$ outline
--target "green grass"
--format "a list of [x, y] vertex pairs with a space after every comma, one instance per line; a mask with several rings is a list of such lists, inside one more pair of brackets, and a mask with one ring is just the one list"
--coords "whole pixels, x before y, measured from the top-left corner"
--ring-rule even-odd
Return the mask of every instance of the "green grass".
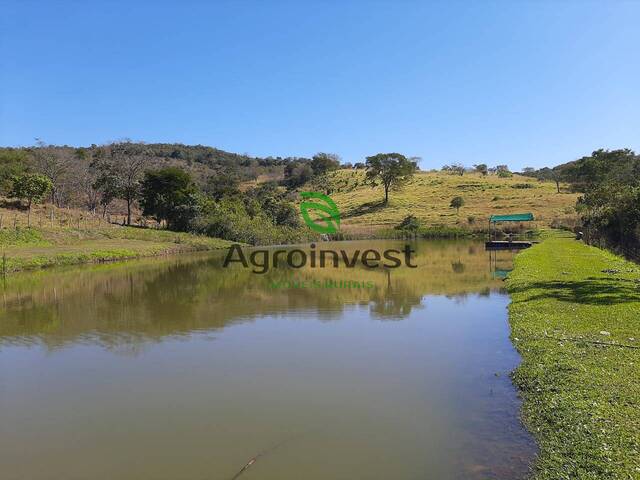
[[16, 229], [0, 229], [0, 245], [5, 246], [22, 246], [27, 245], [36, 246], [43, 246], [51, 244], [43, 238], [42, 232], [35, 229], [25, 228], [18, 228]]
[[34, 228], [4, 229], [0, 230], [0, 245], [3, 257], [0, 268], [6, 273], [49, 267], [85, 263], [99, 263], [111, 261], [195, 251], [211, 250], [226, 247], [231, 243], [224, 240], [197, 235], [159, 230], [105, 225], [84, 229], [63, 228], [43, 229]]
[[[560, 223], [572, 224], [576, 217], [574, 206], [578, 195], [571, 193], [557, 193], [555, 184], [517, 175], [507, 178], [501, 178], [495, 175], [482, 176], [473, 172], [461, 176], [438, 172], [420, 172], [398, 191], [391, 191], [388, 205], [381, 204], [384, 196], [382, 187], [373, 188], [364, 183], [364, 171], [343, 169], [331, 173], [317, 185], [312, 182], [302, 190], [329, 191], [341, 212], [341, 229], [346, 233], [366, 233], [396, 226], [409, 214], [415, 215], [425, 227], [454, 227], [477, 231], [486, 230], [490, 214], [533, 212], [538, 226], [547, 226]], [[462, 196], [466, 204], [458, 212], [450, 206], [451, 198]]]
[[608, 252], [588, 246], [570, 238], [555, 235], [517, 256], [514, 270], [506, 283], [513, 299], [509, 308], [513, 342], [522, 356], [522, 362], [512, 376], [523, 397], [523, 420], [540, 445], [540, 455], [535, 467], [533, 479], [640, 479], [640, 267]]

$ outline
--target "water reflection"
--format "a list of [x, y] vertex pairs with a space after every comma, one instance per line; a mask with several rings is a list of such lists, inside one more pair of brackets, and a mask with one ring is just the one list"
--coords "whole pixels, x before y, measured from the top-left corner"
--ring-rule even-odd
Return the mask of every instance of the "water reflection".
[[[221, 268], [224, 252], [39, 272], [9, 277], [3, 289], [0, 323], [0, 459], [4, 478], [181, 479], [231, 479], [250, 458], [274, 445], [283, 445], [261, 459], [242, 477], [266, 480], [315, 480], [364, 478], [378, 480], [516, 479], [525, 475], [535, 448], [518, 421], [519, 401], [507, 375], [519, 360], [508, 339], [506, 312], [508, 300], [492, 265], [508, 268], [513, 254], [501, 250], [490, 258], [479, 241], [414, 241], [418, 268], [376, 269], [357, 268], [275, 269], [261, 276], [239, 266]], [[335, 249], [399, 248], [404, 242], [335, 243]], [[359, 288], [293, 287], [302, 284], [323, 285], [356, 282]]]
[[[421, 306], [425, 295], [440, 295], [461, 298], [470, 293], [488, 294], [501, 288], [504, 269], [511, 265], [512, 252], [490, 252], [489, 270], [480, 243], [469, 241], [413, 242], [418, 268], [393, 269], [335, 268], [272, 269], [265, 275], [256, 274], [238, 265], [222, 268], [223, 253], [190, 256], [22, 274], [9, 277], [2, 290], [3, 309], [0, 313], [0, 343], [19, 343], [40, 341], [52, 348], [78, 340], [103, 342], [109, 345], [122, 341], [160, 340], [164, 336], [184, 335], [193, 331], [223, 328], [227, 324], [294, 310], [312, 311], [321, 318], [338, 317], [345, 307], [353, 304], [368, 305], [371, 316], [382, 318], [402, 318]], [[310, 282], [314, 280], [324, 282], [345, 280], [371, 283], [371, 288], [273, 288], [280, 282]], [[378, 241], [365, 243], [367, 248], [401, 248], [405, 242]], [[334, 248], [350, 251], [364, 248], [360, 242], [335, 242]]]

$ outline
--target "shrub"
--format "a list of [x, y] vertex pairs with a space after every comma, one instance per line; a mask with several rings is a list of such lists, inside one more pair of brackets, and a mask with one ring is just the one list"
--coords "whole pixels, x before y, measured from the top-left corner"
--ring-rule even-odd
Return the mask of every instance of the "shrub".
[[216, 205], [209, 212], [198, 219], [194, 229], [199, 233], [232, 241], [256, 245], [291, 243], [310, 239], [312, 236], [305, 230], [284, 225], [275, 225], [273, 219], [266, 213], [259, 209], [251, 215], [242, 201], [230, 199], [224, 199]]
[[398, 230], [413, 231], [417, 231], [420, 227], [420, 221], [413, 215], [407, 215], [402, 221], [399, 225], [394, 228]]
[[462, 206], [464, 206], [465, 202], [463, 198], [459, 196], [456, 196], [451, 200], [450, 207], [455, 208], [456, 208], [457, 213]]

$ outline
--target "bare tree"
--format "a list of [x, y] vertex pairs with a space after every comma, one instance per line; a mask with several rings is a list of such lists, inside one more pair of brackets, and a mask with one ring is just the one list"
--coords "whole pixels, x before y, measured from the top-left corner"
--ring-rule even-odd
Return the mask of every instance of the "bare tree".
[[126, 201], [127, 209], [127, 225], [131, 225], [131, 210], [134, 203], [139, 196], [140, 190], [140, 181], [148, 164], [148, 157], [146, 153], [137, 146], [129, 142], [125, 143], [115, 143], [109, 146], [109, 156], [110, 172], [117, 184], [117, 188], [118, 196]]
[[57, 151], [54, 147], [48, 145], [40, 139], [36, 137], [36, 147], [32, 151], [33, 158], [35, 167], [38, 172], [48, 177], [53, 185], [50, 192], [52, 204], [59, 206], [61, 205], [61, 194], [65, 185], [66, 176], [69, 165], [69, 160], [68, 155], [61, 151]]
[[80, 148], [75, 154], [77, 162], [74, 169], [75, 170], [73, 178], [77, 191], [81, 193], [83, 202], [87, 209], [94, 215], [101, 200], [101, 191], [97, 187], [98, 171], [95, 164], [91, 161], [90, 154]]

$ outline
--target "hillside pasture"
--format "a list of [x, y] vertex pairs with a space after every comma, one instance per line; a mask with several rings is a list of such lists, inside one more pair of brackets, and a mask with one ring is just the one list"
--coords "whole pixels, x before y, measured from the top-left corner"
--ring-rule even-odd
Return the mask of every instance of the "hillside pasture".
[[[341, 229], [347, 233], [363, 233], [396, 227], [406, 215], [415, 215], [425, 227], [445, 226], [466, 228], [476, 231], [487, 230], [489, 215], [528, 212], [533, 212], [538, 227], [573, 225], [576, 218], [575, 205], [578, 195], [565, 190], [558, 194], [555, 184], [517, 175], [505, 178], [494, 175], [483, 176], [476, 173], [467, 173], [462, 176], [438, 172], [419, 172], [402, 187], [390, 193], [388, 205], [383, 204], [384, 194], [381, 186], [373, 187], [365, 183], [365, 171], [342, 169], [328, 174], [322, 182], [310, 183], [304, 188], [328, 192], [340, 209], [342, 218]], [[464, 200], [464, 205], [456, 214], [456, 209], [450, 207], [451, 199], [460, 195]]]

